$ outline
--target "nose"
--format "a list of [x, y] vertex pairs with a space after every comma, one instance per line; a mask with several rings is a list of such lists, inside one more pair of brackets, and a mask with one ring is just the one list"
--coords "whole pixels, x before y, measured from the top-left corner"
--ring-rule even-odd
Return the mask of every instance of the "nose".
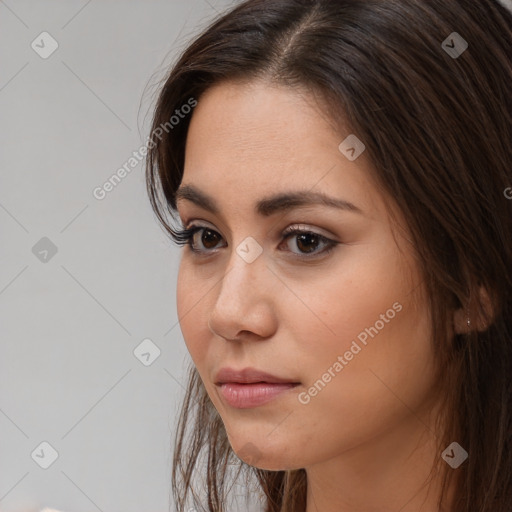
[[209, 329], [215, 334], [227, 340], [241, 340], [251, 338], [267, 338], [275, 332], [277, 321], [275, 303], [275, 282], [276, 278], [266, 265], [263, 253], [250, 263], [245, 260], [233, 249], [228, 265], [222, 278], [216, 286], [217, 290], [216, 298], [208, 320]]

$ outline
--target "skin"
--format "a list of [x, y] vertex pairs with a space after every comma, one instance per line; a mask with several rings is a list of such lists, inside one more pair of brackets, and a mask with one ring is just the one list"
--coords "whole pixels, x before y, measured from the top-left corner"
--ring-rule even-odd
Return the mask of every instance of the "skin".
[[[188, 134], [182, 184], [193, 185], [217, 200], [221, 212], [216, 216], [186, 199], [178, 200], [178, 211], [184, 226], [201, 225], [219, 234], [208, 244], [196, 233], [195, 245], [204, 255], [195, 255], [188, 246], [183, 248], [177, 284], [177, 305], [183, 337], [212, 402], [222, 418], [233, 450], [246, 462], [265, 470], [306, 469], [308, 481], [307, 512], [437, 512], [438, 476], [425, 486], [433, 461], [439, 459], [433, 422], [436, 403], [434, 395], [435, 369], [426, 293], [404, 221], [395, 210], [401, 226], [394, 239], [388, 209], [394, 205], [371, 180], [372, 168], [365, 152], [351, 162], [337, 149], [340, 142], [352, 132], [335, 130], [309, 94], [256, 82], [249, 84], [226, 82], [210, 89], [202, 96], [194, 112]], [[301, 384], [263, 406], [237, 410], [226, 403], [214, 383], [217, 371], [226, 365], [239, 369], [250, 366]], [[263, 217], [254, 211], [256, 201], [280, 191], [299, 190], [322, 192], [354, 203], [363, 214], [316, 205]], [[348, 350], [358, 334], [376, 323], [397, 301], [403, 308], [366, 344], [322, 390], [305, 405], [298, 399]], [[309, 240], [303, 246], [295, 235], [285, 240], [281, 233], [289, 226], [297, 224], [340, 243], [327, 255], [321, 254], [326, 244]], [[254, 238], [264, 250], [252, 263], [247, 263], [235, 250], [248, 235]], [[317, 252], [309, 261], [297, 258], [310, 248]]]

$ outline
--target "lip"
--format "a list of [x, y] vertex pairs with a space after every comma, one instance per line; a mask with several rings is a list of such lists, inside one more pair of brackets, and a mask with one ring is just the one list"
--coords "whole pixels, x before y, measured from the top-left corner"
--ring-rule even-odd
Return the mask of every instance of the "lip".
[[220, 388], [220, 392], [225, 401], [232, 407], [240, 409], [251, 408], [263, 405], [275, 399], [283, 393], [298, 386], [301, 383], [289, 379], [278, 377], [254, 368], [246, 368], [241, 370], [237, 370], [230, 368], [222, 368], [217, 374], [215, 384]]
[[227, 403], [234, 408], [241, 409], [251, 408], [263, 405], [273, 400], [283, 393], [294, 388], [299, 384], [289, 383], [267, 383], [263, 382], [246, 384], [245, 383], [220, 383], [220, 390], [221, 394]]
[[278, 377], [263, 371], [250, 367], [245, 368], [241, 370], [236, 370], [229, 367], [224, 367], [216, 374], [215, 381], [216, 386], [226, 383], [234, 383], [249, 384], [258, 383], [281, 384], [298, 384], [300, 383], [291, 379]]

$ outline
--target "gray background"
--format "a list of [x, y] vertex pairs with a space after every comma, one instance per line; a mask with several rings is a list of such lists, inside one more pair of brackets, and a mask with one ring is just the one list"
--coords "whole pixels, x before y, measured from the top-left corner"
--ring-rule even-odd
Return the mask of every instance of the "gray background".
[[[0, 511], [30, 511], [47, 505], [67, 511], [138, 512], [164, 511], [170, 509], [170, 476], [175, 417], [182, 395], [188, 356], [177, 320], [175, 294], [179, 249], [171, 245], [153, 216], [145, 189], [141, 162], [100, 202], [92, 194], [145, 143], [149, 133], [150, 107], [156, 84], [185, 43], [230, 3], [226, 0], [106, 1], [28, 1], [0, 0], [0, 226], [1, 232], [0, 305]], [[162, 351], [159, 357], [146, 367], [132, 351], [147, 337]], [[44, 60], [30, 45], [45, 30], [58, 42], [58, 49]], [[35, 255], [31, 248], [45, 236], [57, 247], [57, 253]], [[58, 459], [47, 469], [42, 469], [31, 456], [44, 463], [52, 455], [41, 443], [46, 440], [58, 453]]]
[[[146, 195], [141, 162], [100, 202], [92, 194], [144, 144], [148, 135], [152, 92], [179, 50], [217, 13], [232, 4], [229, 0], [101, 1], [0, 1], [0, 224], [1, 229], [0, 304], [0, 511], [31, 511], [48, 505], [65, 511], [136, 512], [166, 511], [172, 506], [169, 496], [172, 446], [177, 408], [183, 396], [184, 370], [189, 360], [177, 321], [175, 295], [179, 250], [169, 242], [155, 220]], [[44, 60], [30, 45], [46, 30], [60, 45], [54, 53]], [[157, 359], [153, 347], [145, 357], [148, 367], [135, 357], [134, 350], [147, 338], [161, 351]], [[47, 470], [38, 464], [50, 460], [51, 452], [42, 442], [50, 443], [59, 456]], [[47, 237], [58, 251], [53, 256], [49, 250]]]

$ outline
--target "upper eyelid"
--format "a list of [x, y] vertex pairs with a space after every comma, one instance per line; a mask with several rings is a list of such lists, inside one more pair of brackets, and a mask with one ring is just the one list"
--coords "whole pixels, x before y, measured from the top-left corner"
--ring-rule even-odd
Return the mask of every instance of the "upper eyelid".
[[318, 235], [323, 236], [328, 239], [328, 236], [324, 234], [317, 231], [318, 228], [312, 228], [307, 225], [308, 224], [300, 223], [296, 223], [289, 226], [283, 230], [283, 233], [291, 232], [299, 230], [300, 231], [305, 231], [314, 233]]

